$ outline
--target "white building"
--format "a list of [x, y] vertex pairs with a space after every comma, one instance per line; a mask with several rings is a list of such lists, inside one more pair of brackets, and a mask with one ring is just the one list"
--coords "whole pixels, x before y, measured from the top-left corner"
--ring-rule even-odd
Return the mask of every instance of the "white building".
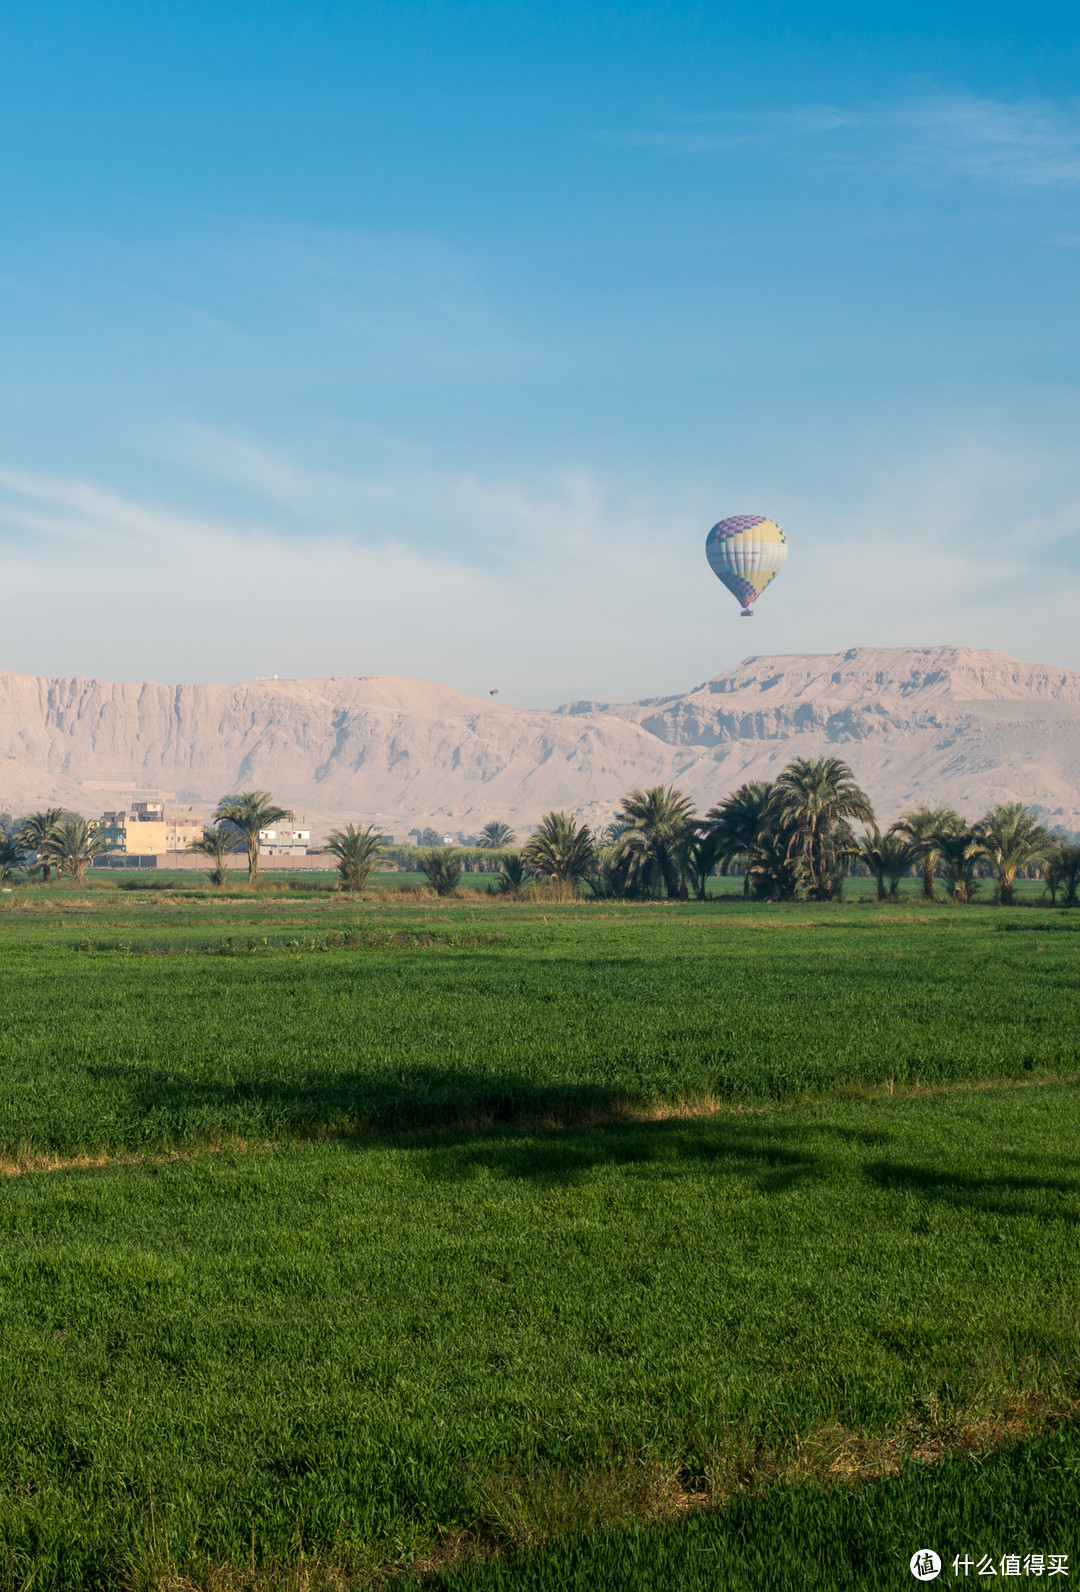
[[301, 856], [306, 855], [310, 843], [311, 835], [310, 829], [277, 826], [260, 830], [258, 837], [260, 856]]

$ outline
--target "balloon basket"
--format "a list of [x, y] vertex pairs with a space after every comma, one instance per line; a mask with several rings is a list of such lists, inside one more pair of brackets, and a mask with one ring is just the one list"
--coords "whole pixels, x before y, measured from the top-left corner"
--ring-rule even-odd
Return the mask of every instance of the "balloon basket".
[[749, 608], [744, 608], [741, 612], [740, 617], [747, 617], [751, 618], [754, 617], [753, 611]]

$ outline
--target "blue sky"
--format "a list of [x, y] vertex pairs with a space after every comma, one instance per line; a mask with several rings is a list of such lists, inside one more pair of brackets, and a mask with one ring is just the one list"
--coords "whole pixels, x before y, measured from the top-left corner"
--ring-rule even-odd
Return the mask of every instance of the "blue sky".
[[[1, 666], [35, 673], [215, 680], [261, 673], [415, 673], [525, 704], [658, 694], [688, 687], [755, 652], [829, 651], [854, 645], [965, 643], [1080, 668], [1080, 515], [1077, 281], [1080, 264], [1080, 25], [1066, 8], [709, 6], [407, 4], [50, 4], [0, 7], [0, 554], [6, 591]], [[773, 514], [789, 533], [790, 562], [749, 625], [706, 568], [702, 542], [717, 517], [747, 511]]]

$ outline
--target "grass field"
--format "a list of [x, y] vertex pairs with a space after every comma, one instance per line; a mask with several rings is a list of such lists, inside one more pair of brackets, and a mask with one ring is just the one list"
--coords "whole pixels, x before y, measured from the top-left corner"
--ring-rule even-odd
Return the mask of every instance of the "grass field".
[[[170, 889], [190, 895], [198, 891], [220, 899], [223, 894], [247, 895], [245, 867], [239, 865], [231, 870], [230, 881], [224, 893], [209, 884], [205, 873], [170, 869], [90, 870], [86, 885], [72, 895], [82, 900], [90, 890], [152, 891]], [[259, 887], [264, 896], [280, 892], [318, 893], [338, 890], [338, 877], [332, 869], [265, 870], [261, 873]], [[428, 880], [421, 871], [373, 872], [364, 891], [373, 896], [406, 892], [428, 892]], [[487, 895], [498, 887], [499, 873], [461, 872], [459, 893]], [[844, 882], [844, 898], [848, 903], [876, 901], [876, 886], [871, 876], [853, 875]], [[742, 876], [713, 876], [706, 881], [709, 900], [742, 897]], [[1021, 878], [1015, 882], [1017, 904], [1040, 905], [1048, 902], [1046, 887], [1042, 881]], [[915, 905], [922, 898], [921, 876], [901, 879], [898, 891], [902, 902]], [[976, 902], [987, 903], [993, 898], [993, 880], [985, 879], [978, 882]], [[69, 889], [58, 880], [49, 887], [56, 899]]]
[[[1080, 1364], [1080, 1139], [1076, 1008], [1080, 915], [1045, 908], [755, 907], [733, 899], [673, 908], [347, 901], [327, 895], [214, 898], [99, 888], [78, 895], [30, 888], [0, 899], [0, 1144], [10, 1175], [0, 1188], [0, 1585], [37, 1588], [196, 1585], [328, 1585], [425, 1564], [454, 1588], [725, 1586], [827, 1584], [826, 1544], [842, 1540], [835, 1585], [908, 1584], [909, 1532], [935, 1521], [1004, 1554], [1028, 1509], [1030, 1550], [1075, 1554]], [[721, 1559], [728, 1579], [699, 1579]]]
[[[556, 1542], [534, 1555], [495, 1559], [483, 1567], [447, 1572], [438, 1583], [443, 1592], [593, 1592], [600, 1587], [635, 1592], [801, 1592], [810, 1586], [817, 1592], [882, 1592], [915, 1586], [909, 1567], [912, 1550], [935, 1545], [943, 1564], [941, 1584], [993, 1584], [983, 1566], [988, 1559], [997, 1577], [1018, 1572], [1028, 1585], [1035, 1544], [1054, 1542], [1075, 1576], [1076, 1522], [1080, 1517], [1080, 1438], [1075, 1427], [1066, 1427], [988, 1455], [952, 1455], [930, 1464], [912, 1463], [895, 1481], [851, 1487], [777, 1484], [762, 1497], [736, 1497], [722, 1510], [699, 1511], [685, 1523], [592, 1532]], [[1042, 1552], [1043, 1580], [1052, 1564], [1050, 1554]]]
[[1024, 909], [755, 908], [736, 901], [673, 909], [590, 906], [552, 910], [496, 905], [362, 909], [338, 899], [194, 902], [131, 894], [41, 916], [12, 908], [1, 917], [6, 974], [0, 1002], [0, 1154], [63, 1153], [200, 1143], [220, 1137], [279, 1137], [543, 1114], [566, 1120], [656, 1101], [787, 1101], [832, 1090], [1069, 1073], [1077, 1063], [1075, 996], [1080, 964], [1080, 915]]

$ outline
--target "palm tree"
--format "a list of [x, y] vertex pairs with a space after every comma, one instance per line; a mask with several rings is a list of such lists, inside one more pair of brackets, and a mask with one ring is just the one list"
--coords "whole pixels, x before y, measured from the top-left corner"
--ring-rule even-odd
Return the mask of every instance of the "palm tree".
[[221, 799], [213, 815], [213, 823], [233, 825], [245, 841], [248, 858], [248, 873], [249, 885], [257, 885], [260, 831], [272, 825], [295, 819], [293, 811], [275, 805], [269, 792], [258, 789], [247, 792], [230, 795]]
[[0, 829], [0, 880], [5, 881], [12, 877], [13, 870], [19, 865], [20, 857], [20, 849], [16, 841], [8, 835], [5, 830]]
[[579, 827], [575, 818], [563, 812], [551, 811], [542, 818], [522, 851], [521, 857], [524, 868], [531, 873], [550, 877], [562, 891], [572, 891], [577, 881], [587, 875], [595, 865], [596, 850], [590, 830], [585, 824]]
[[425, 873], [430, 887], [441, 897], [454, 894], [461, 874], [461, 864], [451, 847], [443, 847], [431, 851], [424, 857], [420, 859], [420, 869]]
[[910, 842], [893, 826], [882, 839], [881, 848], [889, 883], [889, 899], [898, 900], [900, 879], [909, 876], [914, 865], [920, 860]]
[[926, 900], [934, 900], [934, 873], [939, 854], [937, 838], [943, 829], [963, 827], [963, 820], [951, 809], [945, 807], [933, 808], [923, 805], [917, 808], [906, 811], [893, 826], [893, 831], [906, 839], [913, 848], [917, 859], [921, 862], [923, 871], [923, 895]]
[[808, 900], [831, 900], [837, 893], [845, 864], [843, 859], [853, 841], [850, 830], [843, 832], [840, 825], [849, 818], [873, 825], [875, 816], [868, 795], [855, 783], [851, 768], [838, 758], [795, 760], [784, 769], [776, 781], [772, 805], [778, 827], [791, 832], [787, 853], [794, 860]]
[[1020, 867], [1043, 863], [1055, 845], [1054, 838], [1020, 802], [995, 805], [976, 825], [985, 853], [993, 865], [998, 876], [1000, 901], [1004, 906], [1012, 903], [1016, 873]]
[[1080, 844], [1061, 844], [1053, 850], [1046, 865], [1045, 876], [1052, 900], [1056, 901], [1057, 890], [1064, 886], [1065, 892], [1062, 905], [1075, 908], [1080, 884]]
[[51, 880], [51, 869], [54, 864], [51, 849], [56, 830], [65, 817], [63, 808], [50, 808], [27, 815], [22, 821], [14, 840], [20, 849], [34, 852], [42, 869], [43, 882]]
[[689, 858], [689, 871], [695, 882], [697, 899], [706, 900], [708, 879], [720, 860], [716, 837], [706, 820], [699, 820], [688, 830]]
[[338, 871], [341, 878], [341, 888], [354, 893], [362, 888], [373, 868], [385, 851], [385, 837], [372, 826], [361, 828], [350, 822], [344, 830], [334, 829], [327, 837], [326, 849], [338, 859]]
[[228, 858], [243, 849], [243, 841], [234, 827], [205, 827], [202, 836], [189, 842], [184, 850], [188, 853], [204, 855], [214, 863], [209, 873], [210, 882], [217, 887], [222, 887], [227, 883], [228, 867]]
[[724, 870], [738, 857], [745, 862], [743, 893], [749, 896], [751, 883], [751, 861], [773, 792], [772, 783], [753, 780], [744, 784], [724, 798], [719, 805], [709, 810], [705, 819], [706, 832], [712, 841], [714, 859]]
[[872, 832], [867, 834], [856, 844], [855, 855], [866, 865], [877, 884], [877, 900], [897, 900], [899, 881], [917, 858], [913, 846], [905, 840], [895, 827], [883, 836], [876, 825]]
[[622, 799], [617, 817], [625, 826], [615, 847], [614, 868], [624, 875], [626, 887], [635, 893], [656, 894], [661, 885], [669, 900], [686, 899], [688, 894], [686, 879], [690, 868], [694, 818], [692, 800], [674, 787], [657, 786], [647, 789], [635, 789]]
[[57, 868], [60, 874], [70, 879], [77, 885], [82, 885], [86, 869], [92, 861], [104, 848], [104, 838], [95, 829], [94, 825], [79, 815], [72, 815], [54, 827], [49, 844], [49, 859]]
[[524, 865], [519, 855], [510, 854], [502, 859], [499, 869], [499, 883], [497, 887], [497, 893], [517, 898], [520, 893], [525, 877]]
[[496, 850], [505, 848], [513, 845], [516, 839], [515, 834], [507, 823], [494, 819], [484, 826], [480, 834], [477, 844], [480, 848]]
[[958, 904], [965, 904], [973, 898], [979, 886], [976, 871], [979, 861], [986, 855], [979, 829], [966, 827], [961, 820], [960, 827], [950, 824], [942, 828], [937, 837], [937, 853], [941, 872], [948, 886], [951, 899]]

